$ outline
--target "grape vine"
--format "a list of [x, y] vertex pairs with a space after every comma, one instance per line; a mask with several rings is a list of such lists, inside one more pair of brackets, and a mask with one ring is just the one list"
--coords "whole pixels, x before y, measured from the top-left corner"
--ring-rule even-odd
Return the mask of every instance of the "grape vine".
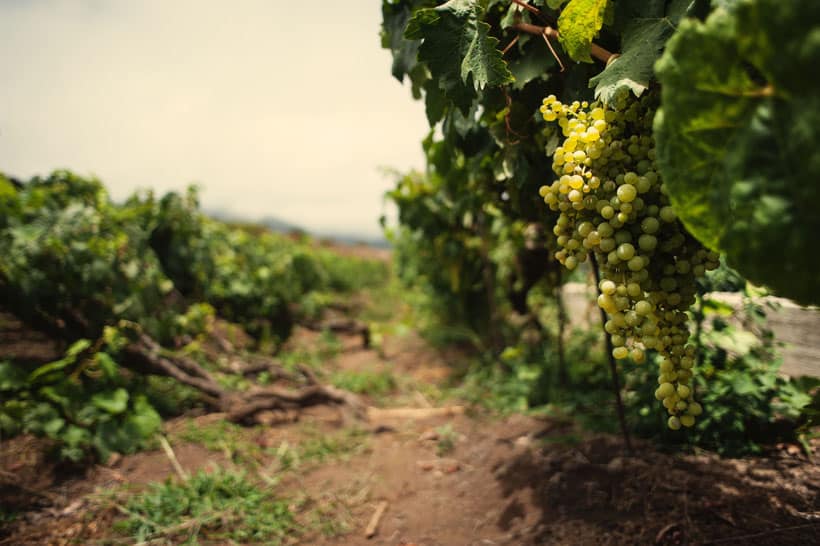
[[[818, 193], [812, 183], [820, 165], [811, 151], [817, 140], [817, 84], [804, 78], [820, 60], [813, 36], [820, 20], [820, 7], [808, 0], [786, 3], [773, 0], [550, 1], [536, 0], [384, 0], [383, 46], [392, 49], [394, 77], [411, 79], [414, 97], [424, 99], [431, 132], [426, 140], [428, 193], [402, 191], [399, 223], [419, 241], [445, 240], [450, 263], [486, 245], [486, 256], [514, 256], [508, 247], [523, 240], [492, 238], [505, 227], [536, 226], [544, 235], [540, 249], [571, 271], [586, 261], [600, 264], [599, 300], [614, 359], [659, 363], [657, 396], [668, 412], [669, 428], [691, 427], [702, 410], [692, 391], [696, 349], [689, 345], [688, 312], [696, 297], [695, 281], [718, 264], [719, 253], [746, 278], [804, 303], [816, 303], [820, 269], [810, 236], [817, 228]], [[491, 229], [470, 233], [470, 244], [449, 234], [492, 216]], [[425, 267], [431, 277], [455, 270], [437, 256]], [[521, 264], [498, 259], [497, 274]], [[487, 313], [478, 320], [498, 324], [499, 313]]]

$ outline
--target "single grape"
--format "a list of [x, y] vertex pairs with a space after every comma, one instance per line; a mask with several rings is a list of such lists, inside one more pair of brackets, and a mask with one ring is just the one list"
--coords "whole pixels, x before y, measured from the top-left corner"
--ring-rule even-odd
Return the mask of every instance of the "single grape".
[[621, 202], [628, 203], [632, 202], [636, 197], [638, 192], [635, 186], [629, 183], [625, 183], [618, 188], [617, 192], [617, 196]]
[[679, 418], [675, 416], [670, 416], [667, 422], [668, 426], [671, 430], [677, 430], [681, 428], [682, 423], [679, 419]]

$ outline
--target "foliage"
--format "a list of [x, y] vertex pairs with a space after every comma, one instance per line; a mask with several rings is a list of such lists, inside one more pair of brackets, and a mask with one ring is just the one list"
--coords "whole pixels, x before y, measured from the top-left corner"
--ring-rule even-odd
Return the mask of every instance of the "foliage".
[[306, 430], [307, 437], [296, 445], [292, 445], [285, 440], [273, 451], [278, 459], [280, 470], [296, 469], [330, 460], [345, 459], [354, 454], [360, 453], [368, 448], [366, 431], [355, 428], [350, 428], [333, 434], [329, 434], [314, 430]]
[[333, 374], [330, 379], [330, 383], [337, 387], [356, 393], [379, 397], [388, 394], [396, 388], [396, 380], [392, 373], [387, 370], [380, 371], [368, 370], [360, 371], [340, 371]]
[[115, 319], [138, 320], [151, 317], [151, 329], [159, 330], [171, 319], [168, 313], [155, 314], [154, 310], [161, 309], [173, 285], [162, 271], [149, 245], [151, 203], [133, 201], [129, 207], [114, 207], [102, 185], [97, 179], [84, 179], [66, 171], [57, 171], [45, 179], [35, 178], [14, 193], [0, 196], [0, 208], [5, 210], [0, 226], [0, 292], [11, 311], [29, 322], [55, 324], [68, 340], [99, 337], [105, 324], [112, 324]]
[[189, 442], [199, 444], [212, 451], [222, 451], [226, 449], [232, 449], [234, 445], [242, 442], [243, 434], [243, 427], [225, 420], [220, 420], [210, 423], [204, 424], [198, 423], [192, 419], [186, 422], [186, 426], [178, 435], [179, 439]]
[[820, 175], [820, 159], [815, 151], [820, 123], [820, 89], [817, 78], [805, 77], [820, 61], [820, 45], [816, 30], [820, 15], [820, 4], [814, 1], [782, 2], [774, 0], [744, 0], [714, 11], [705, 22], [684, 20], [656, 68], [663, 89], [662, 110], [656, 122], [659, 159], [674, 206], [689, 230], [709, 247], [726, 253], [730, 264], [755, 283], [770, 285], [777, 293], [807, 303], [819, 303], [816, 286], [820, 285], [820, 262], [812, 237], [820, 228], [818, 193], [814, 182]]
[[164, 269], [177, 287], [187, 298], [210, 302], [222, 317], [243, 324], [250, 333], [259, 336], [274, 336], [284, 340], [289, 334], [294, 322], [293, 306], [317, 291], [351, 292], [368, 285], [384, 282], [387, 272], [386, 265], [376, 261], [340, 256], [328, 250], [312, 248], [309, 244], [295, 242], [272, 232], [255, 233], [245, 228], [236, 229], [209, 219], [199, 212], [196, 193], [190, 190], [185, 197], [172, 193], [159, 200], [157, 225], [151, 234], [152, 245]]
[[439, 90], [467, 115], [473, 96], [470, 88], [481, 89], [488, 85], [501, 85], [512, 81], [513, 76], [502, 59], [501, 52], [497, 49], [498, 39], [489, 34], [491, 28], [489, 24], [481, 20], [485, 10], [481, 3], [468, 0], [451, 0], [434, 8], [423, 8], [415, 11], [404, 32], [404, 37], [410, 40], [423, 40], [418, 49], [418, 61], [425, 63], [433, 78], [439, 82]]
[[92, 448], [104, 462], [112, 452], [130, 453], [145, 445], [161, 425], [160, 416], [148, 400], [143, 383], [118, 367], [111, 354], [111, 347], [93, 347], [88, 340], [81, 339], [69, 347], [64, 358], [41, 366], [29, 372], [22, 367], [8, 362], [0, 363], [0, 391], [3, 401], [0, 405], [0, 433], [8, 435], [26, 431], [56, 440], [59, 458], [75, 461], [81, 461]]
[[[554, 129], [541, 127], [535, 115], [542, 98], [553, 93], [568, 103], [593, 97], [588, 85], [597, 86], [596, 94], [608, 98], [629, 89], [640, 92], [650, 84], [652, 66], [678, 19], [692, 6], [681, 2], [606, 2], [575, 0], [558, 12], [562, 2], [538, 3], [542, 15], [538, 17], [510, 2], [449, 2], [433, 7], [431, 2], [383, 2], [383, 42], [394, 54], [394, 77], [410, 77], [415, 96], [424, 98], [432, 131], [423, 144], [427, 157], [427, 172], [405, 174], [388, 195], [398, 206], [400, 228], [394, 232], [399, 276], [426, 287], [433, 310], [444, 327], [456, 332], [466, 327], [498, 352], [507, 344], [516, 343], [521, 331], [504, 320], [511, 311], [524, 315], [532, 314], [526, 303], [528, 291], [540, 283], [553, 286], [562, 280], [552, 256], [556, 242], [550, 228], [556, 217], [536, 195], [551, 169], [543, 150], [552, 151], [559, 141]], [[483, 85], [470, 86], [460, 67], [472, 61], [461, 48], [448, 46], [446, 41], [469, 34], [477, 19], [489, 25], [500, 45], [507, 44], [502, 57], [514, 79], [504, 77], [482, 80]], [[553, 19], [571, 45], [570, 56], [588, 55], [589, 42], [600, 29], [600, 38], [612, 44], [622, 35], [626, 46], [621, 57], [602, 70], [590, 63], [567, 63], [563, 73], [543, 39], [521, 31], [522, 26]], [[485, 72], [492, 74], [496, 59], [485, 61]], [[403, 42], [396, 38], [403, 21], [407, 21]], [[590, 82], [597, 71], [602, 79]]]
[[123, 351], [135, 333], [145, 333], [172, 350], [202, 337], [212, 330], [217, 313], [239, 323], [262, 340], [286, 338], [304, 302], [310, 301], [310, 314], [315, 317], [332, 297], [315, 295], [358, 290], [370, 283], [384, 283], [389, 269], [384, 263], [337, 255], [326, 249], [318, 249], [308, 240], [294, 241], [268, 231], [229, 226], [207, 218], [199, 211], [195, 189], [183, 196], [172, 193], [158, 200], [151, 193], [135, 194], [120, 205], [112, 202], [99, 180], [83, 178], [67, 171], [56, 171], [49, 176], [15, 184], [0, 176], [0, 292], [6, 309], [69, 346], [64, 358], [48, 363], [3, 362], [0, 366], [0, 434], [30, 432], [56, 439], [59, 457], [78, 461], [92, 450], [104, 461], [112, 451], [129, 453], [148, 442], [161, 423], [156, 407], [169, 414], [197, 403], [190, 391], [168, 381], [124, 368]]
[[[502, 414], [531, 411], [551, 405], [558, 405], [568, 408], [572, 405], [576, 413], [595, 411], [595, 406], [600, 406], [600, 398], [596, 396], [591, 406], [585, 403], [585, 394], [591, 383], [599, 383], [606, 389], [608, 378], [600, 335], [593, 331], [577, 329], [566, 333], [565, 366], [565, 377], [561, 377], [559, 354], [556, 347], [551, 344], [522, 342], [517, 345], [507, 347], [500, 356], [500, 363], [474, 358], [463, 374], [460, 385], [454, 390], [457, 396]], [[546, 321], [552, 315], [543, 311]]]
[[610, 102], [621, 92], [632, 92], [638, 97], [649, 88], [654, 79], [653, 65], [663, 50], [666, 42], [675, 30], [680, 20], [695, 3], [685, 0], [666, 2], [625, 2], [626, 7], [619, 12], [618, 19], [621, 37], [619, 57], [612, 59], [602, 71], [590, 79], [589, 84], [595, 88], [595, 97], [606, 103]]
[[254, 483], [241, 473], [221, 468], [216, 468], [209, 472], [200, 471], [185, 482], [166, 481], [162, 484], [151, 484], [147, 491], [133, 495], [120, 508], [127, 518], [115, 524], [116, 529], [140, 543], [150, 540], [161, 539], [179, 544], [197, 544], [201, 541], [234, 541], [273, 544], [280, 544], [299, 530], [287, 501], [277, 499]]
[[447, 424], [437, 427], [434, 432], [437, 438], [436, 441], [436, 455], [442, 457], [450, 454], [455, 449], [458, 438], [458, 434], [449, 422]]
[[[442, 327], [452, 332], [462, 332], [461, 337], [487, 339], [487, 346], [497, 351], [518, 336], [518, 329], [505, 327], [502, 318], [512, 311], [527, 315], [526, 295], [533, 285], [545, 279], [552, 268], [548, 252], [551, 236], [539, 226], [546, 209], [536, 196], [541, 174], [549, 167], [542, 152], [546, 141], [532, 115], [544, 93], [561, 91], [563, 83], [543, 76], [556, 65], [543, 42], [522, 38], [502, 56], [510, 74], [495, 68], [502, 57], [500, 50], [490, 57], [472, 56], [468, 44], [485, 30], [500, 47], [498, 27], [529, 21], [529, 15], [497, 2], [449, 2], [433, 8], [430, 2], [384, 2], [383, 42], [402, 54], [400, 65], [406, 69], [395, 77], [409, 76], [416, 95], [424, 98], [432, 133], [423, 142], [428, 164], [426, 172], [403, 175], [388, 197], [398, 205], [401, 228], [393, 233], [399, 275], [407, 282], [422, 283]], [[396, 49], [401, 20], [409, 20], [404, 35], [411, 46]], [[461, 36], [461, 47], [445, 45]], [[461, 69], [483, 62], [482, 70]], [[419, 52], [415, 59], [407, 58], [414, 46]], [[496, 86], [507, 82], [512, 87], [502, 90]]]
[[[428, 162], [425, 172], [403, 175], [389, 196], [399, 207], [399, 227], [393, 231], [398, 273], [406, 283], [421, 287], [436, 330], [467, 340], [485, 355], [467, 376], [467, 392], [489, 394], [499, 406], [525, 408], [538, 401], [563, 399], [551, 386], [560, 351], [529, 293], [552, 293], [563, 280], [552, 258], [557, 246], [551, 231], [556, 219], [536, 196], [538, 187], [550, 183], [550, 165], [542, 161], [560, 144], [557, 130], [534, 123], [541, 98], [554, 94], [571, 108], [584, 108], [592, 93], [606, 105], [657, 87], [655, 61], [662, 86], [661, 109], [654, 125], [663, 190], [691, 233], [707, 246], [725, 253], [727, 261], [749, 278], [802, 301], [816, 301], [817, 271], [816, 252], [805, 244], [817, 227], [814, 153], [817, 82], [804, 80], [817, 59], [813, 29], [820, 18], [816, 5], [758, 0], [716, 2], [683, 0], [623, 1], [574, 0], [534, 1], [526, 11], [515, 1], [383, 1], [383, 43], [394, 55], [393, 76], [410, 79], [414, 98], [424, 99], [431, 132], [423, 143]], [[730, 368], [711, 372], [715, 390], [702, 395], [719, 412], [693, 433], [702, 444], [718, 441], [721, 426], [737, 431], [773, 421], [780, 411], [794, 418], [807, 399], [778, 377], [768, 348], [761, 353], [749, 347], [732, 355]], [[607, 375], [570, 362], [570, 382], [563, 403], [599, 404], [596, 393], [584, 394], [584, 384], [606, 386]], [[502, 51], [476, 58], [466, 52], [482, 21]], [[725, 267], [699, 286], [701, 293], [716, 289], [738, 290], [746, 281]], [[733, 325], [721, 334], [716, 327], [695, 340], [716, 348], [743, 330]], [[550, 55], [541, 25], [557, 26], [564, 52], [560, 51]], [[541, 331], [541, 348], [531, 352], [524, 340], [531, 327]], [[750, 445], [729, 435], [723, 448], [737, 450]], [[637, 370], [630, 381], [653, 387], [656, 382]], [[750, 406], [750, 422], [738, 426], [738, 409]], [[759, 327], [746, 334], [770, 342]], [[619, 54], [610, 59], [592, 41]], [[722, 353], [703, 349], [709, 363]], [[494, 74], [477, 81], [475, 74]]]
[[558, 20], [558, 29], [560, 33], [560, 42], [572, 60], [593, 63], [590, 53], [592, 41], [603, 26], [605, 14], [608, 6], [608, 0], [570, 0], [562, 10]]

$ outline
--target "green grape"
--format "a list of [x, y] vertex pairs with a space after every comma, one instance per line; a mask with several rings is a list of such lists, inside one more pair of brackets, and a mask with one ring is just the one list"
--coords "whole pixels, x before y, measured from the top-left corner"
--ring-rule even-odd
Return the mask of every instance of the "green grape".
[[658, 387], [657, 392], [661, 398], [666, 398], [672, 396], [675, 392], [675, 388], [672, 383], [668, 382], [664, 382]]
[[615, 294], [616, 290], [616, 285], [613, 281], [609, 280], [603, 280], [600, 285], [600, 289], [603, 294], [611, 295]]
[[645, 233], [639, 236], [638, 242], [639, 248], [643, 251], [650, 252], [656, 248], [657, 244], [657, 239], [655, 236]]
[[617, 247], [617, 255], [619, 259], [626, 261], [630, 260], [635, 254], [635, 248], [629, 243], [623, 243]]
[[671, 416], [668, 420], [668, 427], [673, 430], [677, 430], [681, 428], [682, 421], [677, 417], [675, 416]]
[[620, 245], [625, 243], [629, 243], [633, 240], [630, 232], [626, 230], [620, 230], [615, 233], [615, 241]]
[[644, 260], [639, 256], [635, 256], [628, 260], [628, 270], [635, 272], [641, 271], [645, 267]]
[[633, 298], [637, 298], [638, 296], [642, 295], [643, 292], [641, 288], [639, 283], [634, 282], [630, 282], [626, 287], [628, 295]]
[[598, 225], [597, 230], [602, 238], [608, 238], [613, 237], [615, 232], [613, 227], [607, 222], [602, 222]]
[[673, 222], [678, 218], [674, 210], [671, 206], [666, 206], [660, 209], [660, 218], [665, 222], [669, 223]]
[[629, 351], [626, 347], [620, 346], [622, 347], [617, 347], [613, 349], [612, 353], [613, 357], [620, 360], [620, 359], [624, 359], [628, 356], [629, 352]]
[[636, 187], [629, 183], [625, 183], [617, 189], [617, 196], [620, 201], [624, 203], [629, 203], [633, 201], [637, 196], [637, 191]]
[[693, 416], [697, 416], [701, 414], [702, 412], [702, 408], [700, 404], [696, 402], [691, 402], [688, 406], [687, 410], [687, 414]]
[[[653, 234], [657, 232], [660, 228], [660, 224], [657, 219], [653, 217], [653, 215], [647, 217], [641, 222], [640, 226], [642, 231], [647, 234]], [[649, 214], [652, 214], [650, 208]]]
[[648, 301], [644, 300], [641, 300], [635, 303], [635, 311], [638, 315], [645, 316], [649, 316], [653, 312], [653, 308], [652, 304]]
[[719, 256], [705, 249], [686, 232], [670, 204], [655, 162], [656, 157], [652, 135], [652, 119], [658, 101], [656, 95], [649, 93], [638, 99], [624, 97], [607, 106], [597, 103], [562, 104], [553, 95], [546, 98], [541, 109], [546, 121], [557, 122], [564, 137], [552, 155], [553, 167], [558, 179], [539, 187], [539, 194], [550, 209], [560, 213], [553, 230], [559, 247], [555, 257], [569, 269], [576, 268], [591, 252], [597, 256], [601, 271], [598, 304], [608, 315], [604, 327], [613, 341], [613, 356], [618, 359], [630, 358], [637, 364], [647, 359], [646, 349], [659, 353], [660, 366], [656, 396], [670, 414], [668, 425], [675, 430], [693, 425], [702, 408], [693, 398], [691, 383], [695, 361], [694, 347], [685, 345], [689, 335], [687, 310], [694, 301], [696, 278], [718, 265]]

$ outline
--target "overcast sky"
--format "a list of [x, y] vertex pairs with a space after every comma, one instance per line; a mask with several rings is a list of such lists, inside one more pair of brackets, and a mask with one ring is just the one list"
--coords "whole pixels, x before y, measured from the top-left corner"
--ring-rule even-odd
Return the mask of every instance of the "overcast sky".
[[138, 188], [181, 189], [194, 182], [201, 185], [203, 206], [250, 217], [275, 216], [313, 230], [378, 235], [383, 192], [394, 182], [379, 171], [382, 166], [405, 170], [423, 165], [420, 143], [427, 128], [422, 104], [411, 99], [409, 88], [390, 77], [390, 53], [379, 46], [380, 0], [305, 2], [270, 0], [0, 0], [0, 171], [25, 178], [61, 167], [103, 179], [116, 200]]

